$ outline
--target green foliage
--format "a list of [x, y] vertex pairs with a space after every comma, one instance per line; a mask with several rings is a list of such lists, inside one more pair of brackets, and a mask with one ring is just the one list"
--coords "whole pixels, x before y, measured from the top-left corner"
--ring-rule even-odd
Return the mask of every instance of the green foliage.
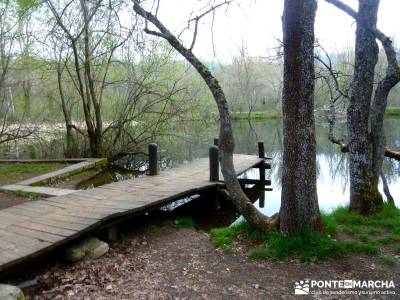
[[65, 164], [55, 163], [0, 163], [0, 185], [15, 183], [23, 179], [28, 177], [32, 177], [37, 175], [46, 173], [57, 170], [61, 168], [65, 167]]
[[[275, 111], [256, 111], [250, 113], [250, 119], [262, 120], [263, 119], [277, 119], [282, 117], [281, 114]], [[232, 119], [235, 120], [248, 119], [249, 117], [249, 113], [247, 112], [233, 112], [232, 115]]]
[[321, 221], [324, 225], [325, 231], [325, 233], [329, 235], [333, 235], [337, 233], [337, 225], [334, 217], [330, 214], [329, 214], [322, 212], [321, 215]]
[[16, 190], [18, 191], [7, 191], [5, 190], [2, 192], [8, 195], [14, 196], [16, 197], [27, 198], [31, 200], [37, 200], [43, 197], [41, 194], [39, 194], [31, 192], [27, 192]]
[[390, 256], [380, 256], [380, 259], [383, 264], [389, 266], [393, 266], [397, 264], [397, 260], [394, 258]]
[[[385, 245], [397, 244], [395, 251], [400, 251], [398, 244], [400, 240], [399, 228], [400, 224], [400, 209], [386, 203], [382, 211], [373, 215], [366, 217], [350, 212], [348, 208], [344, 207], [340, 207], [330, 213], [322, 213], [321, 217], [325, 230], [324, 234], [310, 231], [302, 234], [296, 234], [288, 238], [284, 236], [279, 232], [275, 231], [267, 233], [253, 227], [246, 222], [241, 222], [228, 227], [215, 229], [211, 230], [210, 237], [213, 244], [219, 248], [232, 250], [234, 241], [242, 239], [247, 239], [258, 242], [261, 242], [263, 246], [249, 252], [249, 257], [254, 259], [263, 258], [278, 260], [286, 260], [291, 256], [297, 257], [302, 261], [309, 261], [312, 259], [325, 259], [331, 257], [339, 257], [349, 253], [363, 253], [373, 255], [380, 253], [380, 248]], [[352, 237], [349, 239], [342, 236], [343, 232]], [[372, 235], [378, 233], [382, 233], [378, 239]]]
[[175, 225], [179, 227], [194, 227], [195, 222], [194, 221], [192, 218], [188, 217], [182, 217], [175, 219], [174, 224]]
[[[280, 232], [274, 232], [267, 239], [264, 251], [264, 256], [272, 258], [272, 259], [285, 260], [294, 255], [299, 257], [301, 261], [308, 261], [313, 258], [322, 259], [333, 256], [341, 256], [346, 253], [346, 249], [342, 243], [332, 239], [327, 236], [313, 232], [307, 232], [303, 234], [294, 235], [289, 238], [284, 237]], [[255, 253], [250, 253], [250, 257], [256, 257]]]
[[43, 2], [39, 0], [18, 0], [16, 1], [18, 8], [18, 13], [20, 18], [24, 18], [27, 14], [28, 12], [37, 8]]
[[387, 107], [385, 112], [386, 116], [400, 116], [400, 107]]
[[268, 236], [265, 232], [258, 228], [254, 227], [245, 221], [241, 221], [228, 227], [219, 228], [211, 229], [210, 234], [211, 242], [217, 247], [221, 247], [231, 245], [236, 238], [245, 239], [249, 239], [256, 242], [260, 242], [265, 240]]

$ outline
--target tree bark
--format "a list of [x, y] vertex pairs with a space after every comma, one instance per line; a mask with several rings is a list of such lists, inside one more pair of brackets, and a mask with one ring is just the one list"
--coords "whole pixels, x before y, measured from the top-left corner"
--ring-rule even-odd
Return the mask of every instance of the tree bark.
[[318, 203], [316, 183], [316, 149], [314, 115], [314, 24], [317, 5], [316, 0], [285, 0], [284, 4], [283, 23], [284, 67], [284, 78], [282, 100], [283, 126], [283, 162], [282, 185], [280, 216], [280, 229], [283, 234], [288, 235], [309, 230], [322, 230]]
[[378, 60], [378, 54], [379, 50], [376, 41], [374, 31], [376, 27], [379, 1], [375, 0], [360, 0], [357, 21], [355, 51], [355, 63], [352, 86], [352, 94], [350, 100], [350, 104], [348, 108], [347, 117], [349, 144], [350, 186], [350, 210], [363, 214], [369, 214], [378, 210], [382, 207], [383, 203], [382, 197], [378, 190], [376, 178], [373, 171], [372, 164], [372, 144], [371, 137], [369, 133], [369, 121], [371, 100], [373, 91], [374, 75], [375, 66]]
[[[395, 159], [400, 160], [400, 151], [396, 151], [385, 147], [385, 135], [383, 127], [384, 116], [387, 105], [387, 98], [392, 88], [400, 82], [400, 68], [397, 59], [397, 55], [392, 43], [391, 39], [377, 28], [376, 27], [373, 31], [376, 37], [382, 45], [387, 59], [387, 67], [385, 77], [378, 83], [371, 108], [371, 114], [370, 121], [371, 125], [372, 147], [372, 166], [375, 184], [378, 184], [380, 174], [381, 176], [386, 196], [389, 202], [391, 197], [384, 175], [382, 173], [382, 167], [384, 156]], [[332, 4], [346, 13], [358, 21], [358, 13], [350, 7], [339, 0], [326, 0], [327, 2]], [[342, 146], [342, 150], [347, 149]]]

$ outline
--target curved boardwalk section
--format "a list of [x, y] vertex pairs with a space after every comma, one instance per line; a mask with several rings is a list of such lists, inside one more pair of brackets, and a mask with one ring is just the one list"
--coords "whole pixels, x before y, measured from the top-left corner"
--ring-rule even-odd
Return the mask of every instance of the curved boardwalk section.
[[[87, 233], [134, 216], [174, 201], [182, 197], [213, 187], [221, 183], [209, 181], [209, 158], [203, 158], [163, 172], [156, 176], [147, 176], [105, 185], [94, 189], [78, 191], [72, 194], [24, 203], [7, 209], [0, 210], [0, 274], [4, 275], [5, 271], [38, 258], [59, 247]], [[259, 166], [265, 160], [254, 156], [244, 155], [235, 155], [234, 158], [237, 175], [241, 174], [250, 168]]]

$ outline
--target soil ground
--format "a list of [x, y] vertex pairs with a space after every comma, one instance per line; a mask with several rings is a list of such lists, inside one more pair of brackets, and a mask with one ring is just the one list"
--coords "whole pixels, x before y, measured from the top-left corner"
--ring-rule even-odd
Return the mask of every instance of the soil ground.
[[[376, 256], [359, 255], [353, 254], [340, 259], [318, 262], [302, 263], [295, 259], [285, 262], [266, 260], [251, 260], [246, 256], [248, 245], [242, 245], [236, 253], [227, 253], [215, 248], [210, 242], [208, 234], [203, 231], [192, 228], [181, 228], [174, 225], [173, 219], [156, 224], [136, 227], [126, 232], [120, 240], [111, 244], [110, 251], [103, 257], [93, 260], [88, 259], [77, 263], [71, 264], [53, 261], [24, 274], [28, 278], [37, 277], [39, 284], [34, 288], [25, 292], [28, 299], [313, 299], [396, 299], [394, 295], [352, 296], [294, 296], [294, 282], [307, 279], [314, 280], [393, 280], [397, 286], [400, 282], [400, 266], [384, 266]], [[391, 291], [400, 294], [399, 286]]]
[[11, 194], [3, 193], [5, 192], [0, 192], [0, 210], [5, 208], [20, 204], [28, 201], [32, 201], [29, 198], [16, 196]]

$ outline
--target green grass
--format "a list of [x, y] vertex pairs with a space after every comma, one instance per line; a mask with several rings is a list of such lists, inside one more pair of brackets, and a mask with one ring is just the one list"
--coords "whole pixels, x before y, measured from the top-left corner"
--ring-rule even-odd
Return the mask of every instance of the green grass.
[[54, 171], [59, 169], [65, 167], [65, 164], [57, 163], [0, 163], [0, 185], [15, 183], [28, 178], [42, 174]]
[[[302, 261], [308, 261], [314, 259], [325, 259], [331, 257], [340, 257], [349, 253], [363, 253], [372, 255], [376, 255], [380, 253], [383, 246], [387, 246], [392, 247], [394, 251], [398, 253], [400, 249], [399, 243], [400, 239], [400, 209], [386, 203], [382, 211], [367, 217], [350, 212], [347, 207], [340, 207], [328, 214], [326, 213], [321, 214], [321, 218], [325, 229], [325, 233], [308, 232], [301, 234], [296, 234], [288, 238], [284, 237], [280, 232], [275, 231], [267, 233], [254, 228], [244, 221], [228, 227], [220, 228], [211, 230], [210, 237], [213, 244], [218, 247], [232, 251], [234, 241], [246, 239], [256, 242], [262, 246], [249, 252], [249, 257], [254, 259], [265, 258], [277, 260], [286, 260], [291, 257], [297, 257]], [[374, 236], [379, 232], [379, 237]]]
[[[275, 111], [256, 111], [250, 113], [250, 119], [260, 119], [258, 120], [265, 119], [277, 119], [282, 117], [280, 113]], [[249, 117], [249, 113], [247, 112], [233, 112], [232, 114], [232, 118], [233, 120], [237, 120], [248, 119]]]
[[146, 228], [146, 233], [148, 234], [152, 234], [156, 235], [160, 233], [161, 229], [159, 226], [155, 225], [151, 225]]
[[400, 107], [387, 107], [385, 113], [388, 116], [400, 116]]
[[15, 196], [15, 197], [28, 198], [31, 200], [36, 200], [44, 197], [40, 194], [30, 192], [18, 191], [10, 191], [2, 190], [2, 192], [8, 195]]
[[394, 266], [397, 262], [398, 261], [394, 258], [390, 256], [380, 256], [380, 260], [382, 263], [383, 264], [389, 266]]
[[194, 221], [192, 218], [188, 217], [180, 217], [174, 220], [174, 225], [178, 226], [179, 227], [194, 227], [195, 222]]

